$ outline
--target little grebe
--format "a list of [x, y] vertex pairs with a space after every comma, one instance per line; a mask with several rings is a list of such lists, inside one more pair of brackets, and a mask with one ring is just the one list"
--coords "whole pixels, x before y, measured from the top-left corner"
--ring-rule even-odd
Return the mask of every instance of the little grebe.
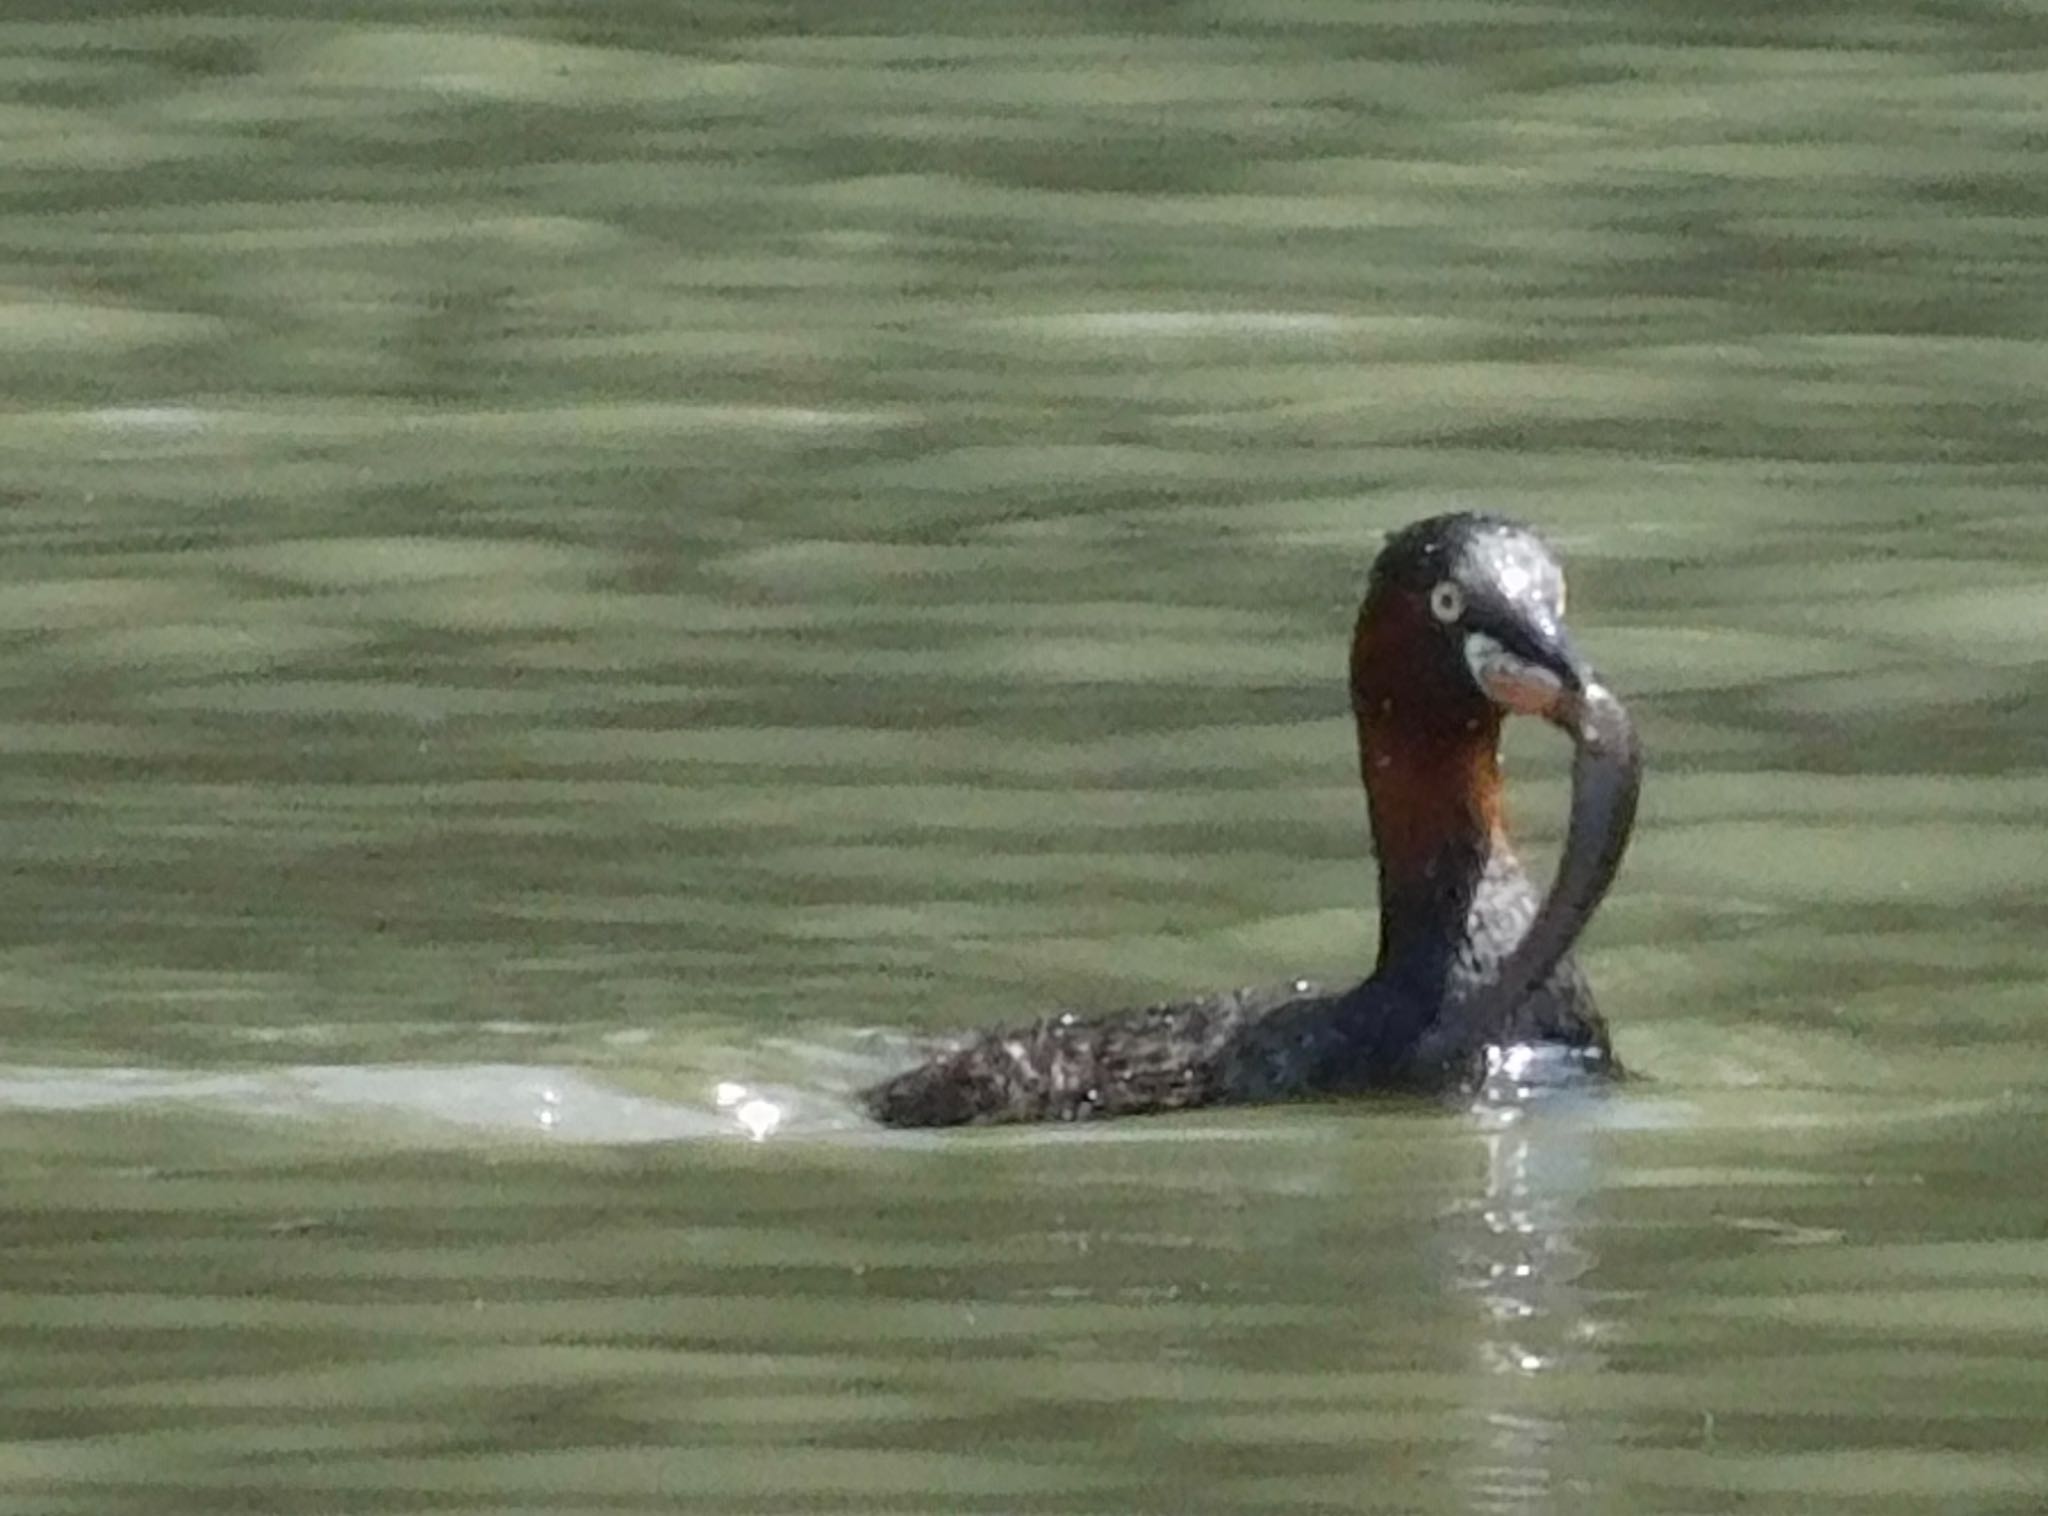
[[[1374, 564], [1351, 648], [1350, 691], [1378, 866], [1381, 943], [1373, 976], [1342, 992], [1299, 986], [1239, 991], [1107, 1015], [1060, 1014], [1020, 1028], [977, 1034], [863, 1094], [873, 1116], [894, 1126], [1079, 1119], [1382, 1089], [1456, 1089], [1476, 1082], [1490, 1047], [1543, 1042], [1571, 1050], [1588, 1068], [1613, 1069], [1607, 1031], [1569, 951], [1612, 880], [1632, 830], [1640, 758], [1627, 712], [1579, 658], [1563, 628], [1564, 580], [1555, 558], [1528, 529], [1502, 518], [1462, 513], [1422, 520], [1392, 535]], [[1498, 747], [1504, 714], [1536, 714], [1568, 732], [1575, 745], [1571, 815], [1556, 877], [1542, 903], [1505, 837]]]

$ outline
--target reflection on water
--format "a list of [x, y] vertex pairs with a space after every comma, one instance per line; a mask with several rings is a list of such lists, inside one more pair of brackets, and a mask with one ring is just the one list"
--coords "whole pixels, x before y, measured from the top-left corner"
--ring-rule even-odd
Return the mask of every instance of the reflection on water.
[[1457, 1464], [1470, 1509], [1493, 1514], [1575, 1509], [1586, 1493], [1581, 1475], [1593, 1433], [1560, 1419], [1553, 1385], [1534, 1383], [1541, 1376], [1590, 1376], [1603, 1371], [1595, 1299], [1579, 1283], [1598, 1261], [1576, 1237], [1600, 1181], [1593, 1146], [1593, 1121], [1609, 1093], [1572, 1079], [1564, 1061], [1533, 1047], [1490, 1048], [1488, 1079], [1470, 1112], [1484, 1156], [1483, 1192], [1446, 1216], [1452, 1288], [1474, 1296], [1483, 1310], [1466, 1415], [1473, 1425], [1469, 1455]]

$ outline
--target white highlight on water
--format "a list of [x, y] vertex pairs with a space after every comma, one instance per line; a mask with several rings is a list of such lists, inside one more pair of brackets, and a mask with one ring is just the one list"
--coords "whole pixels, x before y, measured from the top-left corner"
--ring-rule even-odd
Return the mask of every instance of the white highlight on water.
[[252, 1117], [351, 1122], [397, 1138], [528, 1136], [578, 1143], [634, 1144], [739, 1135], [758, 1142], [785, 1125], [785, 1106], [744, 1085], [720, 1084], [714, 1108], [634, 1094], [574, 1068], [490, 1063], [458, 1065], [300, 1065], [229, 1073], [146, 1068], [0, 1067], [0, 1111], [94, 1111], [148, 1107], [187, 1108]]

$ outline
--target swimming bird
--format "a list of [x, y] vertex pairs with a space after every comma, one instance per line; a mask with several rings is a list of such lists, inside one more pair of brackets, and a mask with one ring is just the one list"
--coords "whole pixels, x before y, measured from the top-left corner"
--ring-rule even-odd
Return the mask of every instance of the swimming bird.
[[[1615, 875], [1632, 829], [1641, 766], [1628, 712], [1582, 660], [1564, 628], [1565, 580], [1555, 556], [1529, 528], [1497, 516], [1460, 512], [1419, 521], [1391, 535], [1373, 564], [1350, 649], [1350, 693], [1378, 872], [1379, 948], [1373, 975], [1346, 990], [1319, 990], [1301, 982], [1099, 1015], [1065, 1012], [1020, 1027], [973, 1034], [862, 1095], [876, 1120], [900, 1127], [1093, 1118], [1386, 1089], [1453, 1090], [1476, 1084], [1491, 1048], [1555, 1043], [1591, 1070], [1616, 1069], [1605, 1024], [1570, 950]], [[1542, 901], [1507, 839], [1498, 740], [1507, 714], [1536, 715], [1563, 729], [1575, 744], [1571, 814], [1557, 874]]]

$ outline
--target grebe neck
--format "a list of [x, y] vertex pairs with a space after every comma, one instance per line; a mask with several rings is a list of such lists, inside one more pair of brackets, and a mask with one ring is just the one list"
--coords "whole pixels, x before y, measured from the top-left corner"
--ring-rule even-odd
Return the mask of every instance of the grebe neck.
[[1381, 926], [1378, 971], [1440, 990], [1457, 967], [1470, 968], [1475, 944], [1470, 942], [1474, 902], [1484, 882], [1503, 864], [1513, 866], [1504, 831], [1499, 751], [1500, 715], [1487, 706], [1461, 712], [1402, 710], [1394, 697], [1383, 697], [1358, 714], [1361, 762], [1377, 861]]

